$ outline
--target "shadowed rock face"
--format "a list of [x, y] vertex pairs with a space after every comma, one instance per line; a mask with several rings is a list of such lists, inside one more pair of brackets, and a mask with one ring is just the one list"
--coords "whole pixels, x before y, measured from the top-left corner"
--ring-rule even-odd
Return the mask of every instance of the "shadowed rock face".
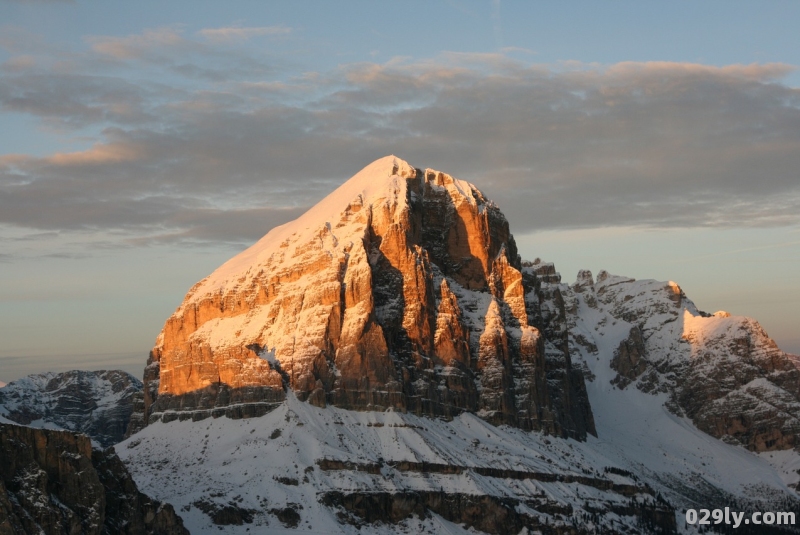
[[[365, 524], [388, 523], [395, 524], [413, 515], [423, 519], [433, 512], [456, 524], [469, 527], [481, 533], [496, 534], [518, 533], [528, 531], [551, 535], [569, 535], [588, 534], [596, 530], [574, 526], [552, 526], [541, 521], [537, 516], [520, 513], [520, 500], [484, 495], [445, 493], [440, 491], [396, 492], [376, 492], [360, 491], [344, 493], [333, 491], [322, 494], [320, 499], [325, 504], [339, 509], [337, 517], [342, 524], [353, 524], [360, 527]], [[614, 511], [621, 515], [639, 517], [641, 527], [646, 527], [650, 533], [667, 534], [677, 532], [674, 511], [662, 506], [643, 506], [638, 504]], [[573, 515], [571, 509], [530, 501], [522, 505], [534, 507], [539, 511], [558, 514]], [[589, 517], [581, 517], [581, 524], [586, 525]]]
[[21, 534], [35, 533], [58, 534], [62, 533], [142, 535], [146, 534], [183, 535], [188, 533], [170, 505], [155, 501], [140, 492], [122, 463], [112, 450], [92, 450], [90, 439], [85, 435], [64, 431], [54, 431], [0, 423], [0, 534]]
[[9, 384], [0, 390], [0, 415], [20, 424], [37, 426], [37, 422], [57, 425], [61, 428], [86, 434], [105, 448], [122, 440], [130, 421], [135, 401], [140, 398], [143, 384], [130, 374], [119, 370], [103, 371], [75, 371], [61, 373], [48, 373], [31, 375]]
[[[371, 164], [295, 222], [277, 228], [194, 287], [164, 327], [146, 367], [140, 410], [130, 426], [132, 432], [170, 412], [281, 400], [289, 387], [301, 399], [322, 407], [328, 404], [359, 410], [393, 409], [449, 418], [463, 411], [474, 412], [491, 422], [580, 438], [595, 430], [580, 371], [572, 369], [567, 347], [547, 361], [544, 336], [533, 320], [539, 314], [526, 304], [525, 295], [538, 283], [535, 273], [523, 279], [516, 245], [504, 215], [472, 185], [436, 171], [416, 169], [392, 156]], [[221, 393], [252, 392], [251, 397], [220, 402]]]

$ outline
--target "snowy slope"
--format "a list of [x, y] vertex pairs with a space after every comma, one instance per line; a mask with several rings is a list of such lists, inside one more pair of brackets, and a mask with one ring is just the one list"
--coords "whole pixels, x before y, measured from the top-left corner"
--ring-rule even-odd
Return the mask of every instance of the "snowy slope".
[[[262, 418], [247, 420], [210, 419], [199, 422], [155, 423], [116, 447], [118, 453], [129, 466], [139, 486], [167, 499], [178, 509], [192, 533], [213, 532], [217, 529], [202, 509], [209, 501], [221, 509], [230, 504], [251, 512], [253, 525], [262, 533], [283, 532], [283, 525], [273, 511], [295, 506], [303, 529], [321, 533], [356, 533], [356, 526], [337, 523], [337, 508], [323, 505], [324, 497], [336, 491], [347, 494], [374, 493], [442, 492], [451, 495], [494, 496], [517, 499], [519, 511], [538, 517], [532, 506], [556, 511], [546, 517], [551, 523], [572, 522], [568, 507], [588, 503], [601, 509], [628, 504], [629, 496], [596, 488], [599, 482], [614, 482], [636, 487], [635, 479], [603, 472], [606, 467], [625, 468], [594, 449], [600, 443], [557, 440], [505, 426], [495, 427], [468, 413], [450, 422], [391, 412], [353, 412], [335, 408], [319, 409], [290, 397], [282, 406]], [[422, 523], [438, 532], [444, 524], [451, 533], [462, 533], [463, 529], [434, 515]], [[478, 468], [515, 471], [517, 479], [489, 476], [468, 470]], [[536, 480], [540, 475], [585, 477], [590, 483]], [[378, 524], [369, 527], [369, 533], [396, 533], [398, 527]], [[638, 499], [655, 504], [652, 492], [639, 484]], [[426, 473], [398, 462], [430, 463]], [[460, 474], [436, 473], [437, 466], [460, 468]], [[416, 533], [420, 526], [409, 517], [405, 532]], [[244, 524], [240, 527], [226, 526], [226, 532], [243, 533], [251, 526]]]
[[[219, 529], [203, 510], [233, 506], [251, 514], [251, 523], [225, 526], [226, 533], [244, 533], [253, 526], [261, 533], [283, 533], [285, 528], [274, 511], [296, 508], [303, 531], [322, 533], [356, 533], [355, 527], [337, 522], [337, 510], [320, 502], [331, 491], [350, 493], [442, 491], [449, 494], [488, 495], [520, 500], [519, 509], [552, 524], [569, 523], [578, 511], [604, 510], [598, 523], [606, 529], [621, 523], [634, 527], [636, 518], [616, 515], [611, 509], [629, 504], [627, 496], [584, 484], [490, 477], [465, 470], [458, 474], [424, 473], [393, 468], [400, 461], [424, 462], [454, 467], [487, 467], [528, 473], [585, 476], [641, 487], [637, 499], [655, 504], [653, 497], [658, 492], [676, 507], [715, 507], [707, 498], [710, 487], [727, 494], [727, 503], [745, 503], [768, 510], [791, 494], [779, 475], [766, 461], [738, 446], [730, 446], [697, 430], [687, 419], [676, 417], [663, 408], [664, 396], [652, 396], [634, 389], [620, 390], [599, 379], [611, 377], [597, 365], [598, 379], [588, 385], [600, 435], [585, 442], [553, 438], [504, 426], [495, 427], [468, 413], [450, 422], [390, 412], [353, 412], [335, 408], [319, 409], [291, 398], [267, 416], [246, 420], [210, 419], [199, 422], [156, 423], [115, 447], [142, 490], [175, 505], [192, 533], [212, 533]], [[421, 521], [429, 530], [459, 533], [464, 529], [435, 516]], [[356, 469], [324, 470], [319, 465], [322, 460], [350, 462], [363, 468], [380, 467], [374, 474]], [[368, 533], [396, 533], [398, 527], [378, 523], [369, 526]], [[406, 532], [418, 532], [420, 520], [407, 519]], [[541, 513], [547, 506], [558, 514]], [[635, 473], [636, 479], [619, 474]]]
[[[601, 442], [607, 436], [623, 448], [634, 472], [656, 477], [679, 504], [684, 497], [707, 503], [709, 494], [722, 490], [742, 499], [781, 495], [784, 484], [795, 490], [800, 482], [800, 454], [796, 448], [800, 414], [797, 357], [781, 352], [755, 320], [721, 311], [711, 315], [698, 310], [676, 283], [647, 280], [638, 281], [601, 272], [595, 284], [589, 272], [583, 272], [572, 286], [560, 283], [560, 276], [542, 285], [543, 309], [556, 307], [553, 296], [557, 294], [568, 313], [550, 328], [567, 328], [573, 361], [587, 369], [587, 386]], [[767, 468], [743, 448], [759, 452], [758, 457], [772, 466]], [[699, 487], [687, 481], [702, 482]]]
[[[197, 285], [194, 290], [195, 295], [201, 296], [244, 283], [248, 277], [255, 275], [250, 268], [268, 264], [275, 269], [279, 269], [282, 265], [291, 264], [300, 253], [295, 248], [300, 245], [304, 245], [318, 233], [320, 221], [336, 222], [340, 219], [342, 209], [356, 199], [360, 199], [363, 205], [395, 204], [404, 202], [406, 198], [406, 177], [413, 176], [416, 171], [408, 163], [392, 155], [374, 161], [317, 204], [295, 220], [274, 228], [255, 244], [225, 263]], [[394, 168], [390, 184], [377, 178], [385, 176], [384, 168]], [[470, 185], [459, 180], [461, 188], [470, 191]], [[269, 261], [279, 255], [283, 260], [283, 264]], [[348, 229], [340, 230], [341, 234], [348, 234]]]

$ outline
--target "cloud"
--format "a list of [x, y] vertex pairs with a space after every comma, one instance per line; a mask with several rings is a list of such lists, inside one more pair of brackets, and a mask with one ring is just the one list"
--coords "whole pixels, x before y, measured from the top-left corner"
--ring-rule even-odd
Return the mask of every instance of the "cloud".
[[176, 49], [183, 52], [191, 52], [197, 47], [196, 43], [184, 38], [180, 29], [173, 27], [163, 27], [155, 29], [147, 30], [141, 34], [135, 34], [124, 37], [97, 36], [88, 38], [92, 49], [96, 53], [116, 60], [147, 59], [165, 57]]
[[135, 147], [130, 144], [101, 144], [97, 143], [89, 150], [64, 153], [56, 153], [42, 160], [57, 167], [97, 165], [106, 164], [116, 164], [128, 161], [136, 160], [140, 156]]
[[[573, 62], [545, 65], [520, 62], [504, 54], [447, 54], [419, 62], [399, 57], [385, 64], [365, 63], [343, 65], [327, 72], [277, 75], [248, 50], [217, 45], [214, 38], [200, 33], [207, 43], [187, 38], [178, 27], [119, 38], [95, 38], [74, 71], [0, 72], [0, 107], [78, 132], [90, 124], [98, 133], [87, 148], [42, 156], [0, 154], [0, 224], [47, 231], [72, 230], [114, 231], [129, 246], [157, 242], [252, 242], [272, 227], [295, 217], [371, 161], [392, 152], [419, 166], [432, 167], [474, 182], [506, 212], [515, 232], [605, 226], [692, 227], [750, 227], [800, 224], [800, 182], [800, 91], [780, 82], [794, 67], [782, 64], [716, 66], [661, 62], [598, 65]], [[176, 82], [126, 66], [133, 63], [164, 66], [172, 72], [206, 70], [206, 75], [187, 74], [193, 82]], [[95, 73], [88, 58], [118, 62], [117, 70]], [[207, 75], [230, 67], [224, 58], [235, 58], [237, 78]]]
[[522, 47], [512, 46], [501, 47], [500, 52], [506, 54], [510, 54], [514, 53], [532, 55], [538, 55], [538, 52], [534, 50]]
[[202, 30], [198, 33], [203, 40], [186, 37], [181, 26], [166, 26], [122, 37], [116, 36], [92, 36], [85, 38], [91, 47], [91, 52], [85, 58], [95, 65], [106, 65], [126, 66], [134, 64], [164, 69], [191, 78], [203, 79], [219, 82], [247, 76], [262, 76], [273, 72], [280, 61], [275, 58], [268, 58], [268, 53], [256, 54], [234, 47], [218, 45], [238, 44], [256, 35], [287, 35], [292, 30], [281, 27], [253, 28], [225, 28]]
[[22, 72], [30, 69], [35, 66], [35, 58], [28, 55], [21, 55], [19, 56], [13, 57], [2, 64], [2, 69], [5, 70], [15, 72]]
[[73, 260], [74, 259], [83, 259], [91, 257], [88, 253], [73, 252], [57, 252], [41, 255], [42, 258], [63, 259]]
[[230, 27], [212, 28], [200, 30], [198, 34], [212, 42], [219, 42], [242, 41], [259, 36], [285, 36], [292, 32], [291, 28], [283, 26], [253, 27], [241, 27], [234, 26]]
[[629, 76], [644, 73], [652, 75], [659, 74], [666, 76], [681, 76], [694, 74], [700, 76], [730, 76], [763, 81], [781, 79], [797, 69], [790, 65], [779, 63], [758, 64], [756, 63], [747, 65], [737, 64], [720, 67], [690, 63], [657, 61], [649, 62], [623, 62], [615, 64], [604, 70], [609, 75]]
[[[169, 96], [165, 92], [161, 94], [159, 88], [140, 85], [121, 78], [79, 73], [69, 73], [24, 71], [19, 73], [0, 75], [0, 110], [34, 115], [47, 121], [48, 125], [63, 128], [80, 128], [92, 124], [115, 123], [130, 125], [153, 120], [152, 109]], [[174, 96], [175, 91], [167, 91]]]

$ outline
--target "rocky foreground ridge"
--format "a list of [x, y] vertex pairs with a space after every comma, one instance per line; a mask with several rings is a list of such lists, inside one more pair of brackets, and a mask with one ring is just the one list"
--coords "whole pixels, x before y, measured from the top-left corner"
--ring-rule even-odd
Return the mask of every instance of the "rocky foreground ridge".
[[139, 380], [126, 372], [118, 370], [84, 371], [75, 370], [61, 373], [33, 374], [12, 382], [0, 388], [0, 416], [22, 425], [63, 429], [86, 434], [102, 447], [108, 447], [122, 440], [130, 421], [135, 399], [140, 399], [143, 386]]
[[595, 430], [581, 371], [572, 366], [565, 332], [545, 336], [536, 320], [541, 316], [536, 299], [526, 299], [526, 294], [537, 293], [537, 275], [523, 276], [520, 259], [505, 217], [475, 186], [437, 171], [417, 169], [391, 155], [371, 164], [297, 220], [276, 229], [192, 288], [177, 311], [169, 318], [148, 361], [142, 410], [132, 423], [131, 431], [163, 419], [260, 415], [285, 398], [286, 387], [311, 404], [361, 410], [393, 409], [420, 415], [450, 418], [468, 410], [491, 422], [581, 439]]
[[189, 533], [171, 505], [152, 500], [140, 492], [125, 467], [112, 449], [104, 451], [93, 449], [89, 437], [71, 432], [40, 429], [0, 423], [0, 534], [7, 535], [42, 533], [52, 534], [61, 533], [146, 535], [184, 535]]

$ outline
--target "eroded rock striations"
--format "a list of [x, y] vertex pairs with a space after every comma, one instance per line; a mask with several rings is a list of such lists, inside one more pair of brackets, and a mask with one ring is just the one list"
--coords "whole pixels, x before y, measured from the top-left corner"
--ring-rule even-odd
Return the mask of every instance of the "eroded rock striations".
[[0, 424], [0, 533], [12, 535], [35, 533], [56, 534], [65, 533], [142, 535], [146, 534], [183, 535], [188, 533], [171, 505], [160, 503], [139, 492], [128, 472], [113, 450], [93, 450], [88, 436], [70, 432], [39, 429], [16, 425]]
[[130, 374], [120, 370], [82, 371], [75, 370], [61, 373], [47, 373], [31, 375], [10, 383], [0, 390], [0, 415], [14, 422], [35, 427], [52, 426], [86, 434], [103, 447], [108, 447], [122, 440], [130, 421], [134, 408], [134, 401], [140, 399], [143, 386], [141, 382]]
[[565, 332], [545, 333], [538, 301], [524, 297], [540, 287], [537, 273], [522, 274], [521, 262], [505, 216], [475, 186], [435, 170], [419, 170], [392, 156], [372, 163], [297, 220], [272, 230], [262, 240], [226, 263], [190, 290], [182, 304], [166, 323], [147, 364], [141, 406], [130, 427], [131, 433], [156, 420], [263, 414], [284, 399], [286, 387], [308, 403], [360, 410], [394, 409], [424, 415], [450, 418], [464, 411], [474, 412], [488, 421], [582, 439], [595, 429], [580, 369], [572, 367]]

